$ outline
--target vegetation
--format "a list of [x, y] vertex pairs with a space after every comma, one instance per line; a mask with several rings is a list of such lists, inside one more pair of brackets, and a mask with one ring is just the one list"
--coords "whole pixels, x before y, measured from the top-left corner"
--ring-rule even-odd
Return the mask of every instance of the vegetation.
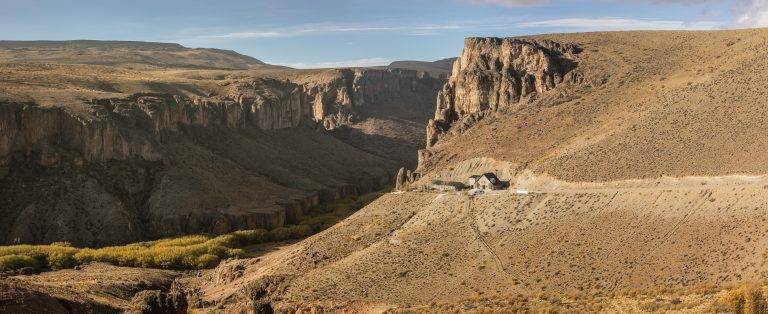
[[377, 192], [317, 206], [299, 224], [267, 230], [261, 229], [237, 231], [223, 235], [191, 235], [153, 241], [142, 242], [125, 245], [99, 248], [76, 248], [67, 242], [56, 242], [49, 245], [24, 245], [0, 246], [0, 271], [14, 270], [29, 267], [37, 269], [64, 269], [91, 262], [103, 262], [118, 266], [172, 269], [201, 269], [215, 267], [222, 259], [243, 257], [247, 254], [243, 247], [256, 244], [302, 238], [328, 228], [379, 197], [383, 193]]
[[768, 286], [762, 287], [758, 285], [750, 284], [746, 284], [739, 288], [730, 290], [723, 294], [716, 304], [716, 308], [714, 310], [717, 312], [727, 312], [739, 314], [745, 314], [768, 313], [768, 291], [767, 291]]

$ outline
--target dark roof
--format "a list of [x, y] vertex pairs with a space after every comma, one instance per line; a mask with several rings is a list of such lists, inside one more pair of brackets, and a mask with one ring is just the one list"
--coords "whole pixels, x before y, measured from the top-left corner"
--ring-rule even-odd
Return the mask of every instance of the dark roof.
[[493, 173], [488, 172], [490, 173], [485, 173], [480, 177], [486, 177], [493, 185], [497, 185], [497, 186], [502, 184], [501, 180]]

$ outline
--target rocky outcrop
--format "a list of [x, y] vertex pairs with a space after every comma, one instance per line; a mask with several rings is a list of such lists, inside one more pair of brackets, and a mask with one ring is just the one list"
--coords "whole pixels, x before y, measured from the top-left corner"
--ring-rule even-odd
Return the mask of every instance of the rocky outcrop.
[[188, 304], [186, 297], [183, 293], [177, 291], [167, 292], [163, 292], [159, 290], [144, 290], [135, 294], [131, 301], [132, 308], [126, 312], [133, 314], [180, 314], [187, 313]]
[[546, 92], [563, 83], [574, 83], [579, 81], [579, 75], [573, 70], [576, 66], [574, 59], [576, 54], [580, 53], [580, 48], [574, 44], [563, 44], [555, 42], [513, 38], [468, 38], [461, 56], [454, 64], [451, 76], [438, 95], [434, 120], [429, 122], [427, 129], [427, 146], [432, 146], [457, 121], [464, 119], [482, 119], [483, 112], [512, 107]]
[[410, 169], [400, 168], [396, 176], [395, 183], [395, 191], [406, 191], [411, 188], [411, 184], [418, 180], [420, 176], [419, 173], [411, 171]]
[[340, 69], [332, 71], [324, 80], [307, 81], [303, 84], [306, 91], [307, 102], [312, 104], [314, 120], [320, 123], [329, 130], [355, 123], [366, 116], [366, 107], [379, 105], [391, 101], [399, 101], [410, 96], [415, 97], [422, 95], [432, 95], [443, 85], [444, 80], [430, 76], [429, 73], [411, 70], [395, 69], [382, 70], [378, 69]]
[[261, 228], [270, 229], [297, 222], [316, 204], [379, 189], [387, 183], [400, 163], [346, 144], [317, 128], [334, 129], [361, 118], [389, 102], [420, 96], [434, 96], [442, 81], [412, 70], [327, 70], [304, 81], [269, 78], [232, 79], [218, 83], [221, 88], [204, 98], [152, 93], [136, 94], [122, 98], [98, 99], [75, 105], [47, 107], [29, 103], [0, 103], [0, 188], [0, 242], [47, 243], [64, 240], [80, 245], [108, 245], [187, 233], [228, 232], [236, 230]]
[[251, 127], [263, 130], [271, 130], [299, 126], [302, 122], [311, 121], [311, 109], [302, 102], [302, 89], [299, 85], [273, 80], [262, 80], [257, 82], [241, 83], [235, 88], [239, 91], [246, 90], [227, 97], [192, 99], [178, 96], [157, 94], [137, 94], [125, 99], [108, 99], [94, 100], [83, 105], [83, 113], [62, 107], [49, 108], [20, 103], [0, 104], [0, 166], [7, 165], [13, 152], [27, 154], [38, 153], [40, 165], [54, 165], [63, 156], [58, 156], [56, 150], [67, 150], [79, 153], [77, 157], [89, 162], [102, 162], [135, 158], [152, 161], [156, 161], [162, 158], [157, 147], [163, 133], [177, 131], [182, 127], [204, 127], [219, 126], [231, 128], [244, 128]]

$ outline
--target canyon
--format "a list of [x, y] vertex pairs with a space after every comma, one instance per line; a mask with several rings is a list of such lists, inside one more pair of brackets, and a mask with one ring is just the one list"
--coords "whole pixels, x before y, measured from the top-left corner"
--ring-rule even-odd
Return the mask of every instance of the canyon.
[[[88, 187], [87, 175], [95, 180], [91, 189], [113, 187], [98, 179], [119, 177], [126, 182], [150, 177], [151, 192], [138, 187], [120, 205], [149, 195], [147, 214], [162, 216], [162, 227], [182, 226], [166, 234], [193, 231], [186, 220], [196, 209], [213, 218], [200, 229], [222, 231], [261, 225], [232, 225], [254, 218], [253, 204], [281, 204], [287, 222], [304, 212], [305, 205], [394, 183], [396, 188], [330, 228], [300, 241], [279, 244], [252, 257], [224, 260], [214, 269], [189, 272], [148, 270], [93, 264], [74, 270], [14, 276], [6, 284], [17, 300], [44, 300], [37, 295], [51, 296], [60, 304], [86, 304], [130, 311], [133, 304], [149, 304], [152, 297], [195, 311], [272, 313], [370, 312], [374, 313], [469, 312], [631, 312], [652, 311], [715, 312], [742, 311], [747, 298], [762, 305], [767, 273], [765, 224], [768, 199], [768, 132], [766, 50], [768, 29], [719, 31], [659, 31], [558, 34], [503, 38], [469, 38], [446, 79], [404, 69], [263, 70], [179, 69], [151, 72], [120, 69], [80, 68], [112, 75], [113, 90], [56, 90], [91, 80], [82, 76], [33, 87], [5, 84], [0, 87], [18, 99], [34, 99], [38, 106], [8, 104], [2, 126], [14, 136], [3, 141], [8, 169], [2, 181], [17, 192], [2, 196], [19, 202], [15, 195], [44, 190], [33, 185], [68, 174], [84, 178], [78, 186], [68, 179], [62, 186]], [[64, 140], [63, 134], [92, 134], [56, 121], [52, 138], [25, 129], [24, 110], [63, 110], [72, 116], [89, 117], [109, 141]], [[469, 176], [493, 171], [510, 189], [478, 192], [428, 190], [436, 182], [464, 182]], [[118, 98], [102, 97], [86, 106], [58, 108], [50, 100], [116, 93], [133, 91]], [[96, 287], [90, 282], [104, 270], [126, 273], [126, 282], [111, 280]], [[47, 82], [31, 62], [15, 75]], [[45, 195], [68, 197], [71, 193], [28, 193], [32, 212]], [[60, 285], [61, 276], [72, 276], [69, 287]], [[99, 194], [81, 191], [78, 201]], [[100, 299], [98, 291], [110, 292], [111, 300]], [[218, 208], [215, 216], [200, 208]], [[161, 77], [165, 84], [146, 84]], [[147, 290], [135, 284], [148, 280]], [[111, 129], [102, 121], [110, 115]], [[94, 199], [90, 204], [111, 204]]]
[[[245, 229], [274, 228], [298, 221], [314, 204], [384, 188], [399, 166], [416, 163], [412, 151], [424, 141], [416, 130], [422, 129], [442, 79], [407, 69], [336, 69], [304, 71], [272, 67], [233, 53], [171, 46], [173, 54], [193, 55], [182, 64], [145, 64], [141, 71], [135, 70], [137, 60], [120, 58], [126, 50], [146, 51], [161, 44], [98, 42], [54, 43], [11, 43], [0, 44], [0, 48], [25, 46], [20, 56], [9, 48], [0, 55], [15, 61], [0, 64], [6, 75], [0, 85], [3, 96], [0, 105], [0, 179], [2, 200], [1, 238], [4, 243], [47, 243], [64, 240], [80, 245], [109, 245], [189, 233], [226, 232]], [[206, 59], [237, 60], [229, 62], [191, 64], [203, 52]], [[71, 53], [70, 49], [99, 50], [99, 57]], [[41, 89], [31, 89], [20, 83], [30, 74]], [[237, 72], [247, 60], [255, 72]], [[153, 60], [162, 60], [170, 48], [164, 46]], [[34, 58], [33, 49], [42, 49], [46, 58]], [[97, 78], [103, 85], [88, 86]], [[169, 68], [183, 73], [168, 75]], [[65, 56], [79, 55], [83, 62]], [[226, 65], [233, 69], [217, 69]]]

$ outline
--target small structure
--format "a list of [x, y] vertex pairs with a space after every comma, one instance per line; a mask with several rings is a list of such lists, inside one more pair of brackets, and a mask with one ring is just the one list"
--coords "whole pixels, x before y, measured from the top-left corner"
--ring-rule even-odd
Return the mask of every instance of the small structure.
[[471, 176], [468, 180], [468, 185], [471, 189], [494, 190], [504, 189], [504, 183], [493, 173], [483, 173], [485, 174]]
[[465, 185], [459, 182], [442, 181], [436, 180], [437, 181], [432, 181], [432, 182], [428, 187], [430, 188], [428, 189], [444, 192], [448, 192], [457, 191], [461, 190], [465, 188]]

